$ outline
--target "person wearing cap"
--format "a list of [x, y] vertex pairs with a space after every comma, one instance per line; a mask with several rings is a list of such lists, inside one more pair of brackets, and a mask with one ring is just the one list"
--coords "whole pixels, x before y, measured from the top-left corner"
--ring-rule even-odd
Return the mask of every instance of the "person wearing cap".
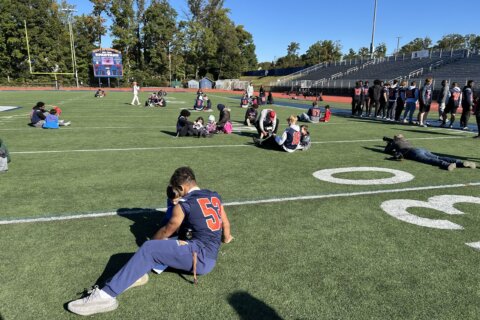
[[449, 157], [436, 155], [426, 149], [413, 147], [411, 143], [401, 134], [396, 134], [393, 139], [384, 136], [383, 140], [387, 142], [387, 146], [385, 147], [384, 152], [393, 155], [392, 159], [399, 160], [408, 159], [427, 164], [433, 165], [451, 171], [458, 167], [462, 167], [476, 169], [476, 162], [464, 161]]
[[256, 127], [259, 134], [259, 139], [262, 139], [267, 137], [273, 134], [276, 134], [278, 127], [279, 121], [276, 116], [276, 112], [274, 110], [270, 109], [264, 109], [261, 113], [259, 118], [256, 123]]
[[218, 104], [216, 109], [220, 111], [219, 117], [219, 121], [217, 123], [217, 131], [223, 131], [225, 126], [230, 120], [230, 109], [226, 108], [225, 105], [221, 104]]

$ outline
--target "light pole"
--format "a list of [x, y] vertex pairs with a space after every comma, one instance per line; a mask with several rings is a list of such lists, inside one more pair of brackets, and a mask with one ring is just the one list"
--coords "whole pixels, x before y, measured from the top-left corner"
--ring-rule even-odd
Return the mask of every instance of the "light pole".
[[61, 10], [67, 13], [68, 24], [69, 28], [70, 44], [71, 48], [72, 66], [74, 70], [76, 84], [77, 89], [79, 86], [78, 74], [76, 61], [75, 46], [73, 31], [71, 20], [71, 13], [76, 12], [76, 10], [71, 7], [66, 7], [68, 8], [62, 8]]
[[374, 40], [375, 32], [376, 18], [377, 4], [377, 0], [375, 0], [374, 3], [374, 9], [373, 22], [372, 35], [370, 49], [370, 58], [373, 59], [374, 55]]
[[403, 36], [399, 36], [395, 37], [397, 38], [397, 43], [396, 54], [398, 54], [399, 50], [399, 44], [400, 40], [402, 37]]

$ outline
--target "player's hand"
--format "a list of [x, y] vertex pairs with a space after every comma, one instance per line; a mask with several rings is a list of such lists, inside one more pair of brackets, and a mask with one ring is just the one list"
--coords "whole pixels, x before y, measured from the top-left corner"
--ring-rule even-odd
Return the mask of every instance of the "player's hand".
[[234, 238], [234, 237], [230, 235], [231, 236], [225, 237], [222, 238], [222, 242], [226, 244], [230, 243]]

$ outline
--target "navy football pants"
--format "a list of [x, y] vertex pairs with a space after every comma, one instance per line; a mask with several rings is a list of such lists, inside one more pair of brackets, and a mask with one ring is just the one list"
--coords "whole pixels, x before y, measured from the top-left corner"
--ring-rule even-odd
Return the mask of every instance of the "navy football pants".
[[106, 284], [102, 289], [114, 298], [124, 291], [137, 280], [157, 265], [162, 264], [179, 270], [192, 271], [193, 265], [193, 252], [197, 252], [197, 274], [205, 274], [210, 272], [215, 265], [215, 260], [205, 256], [205, 250], [195, 241], [189, 241], [182, 245], [183, 241], [171, 240], [151, 240], [145, 242], [121, 270], [110, 280]]

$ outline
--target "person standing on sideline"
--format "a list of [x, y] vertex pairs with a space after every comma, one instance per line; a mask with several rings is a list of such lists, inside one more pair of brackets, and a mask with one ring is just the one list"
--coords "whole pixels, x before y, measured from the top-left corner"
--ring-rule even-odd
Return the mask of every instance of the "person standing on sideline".
[[439, 121], [443, 122], [443, 118], [442, 115], [445, 109], [445, 108], [450, 96], [449, 84], [447, 80], [443, 80], [441, 83], [442, 87], [439, 94], [437, 101], [438, 103], [438, 107]]
[[424, 86], [422, 87], [419, 99], [420, 105], [418, 118], [419, 126], [426, 127], [427, 127], [428, 123], [427, 124], [428, 114], [429, 113], [432, 100], [432, 88], [431, 84], [432, 82], [432, 78], [426, 78], [424, 84]]
[[140, 88], [137, 84], [137, 82], [133, 82], [132, 91], [134, 96], [132, 100], [131, 105], [134, 105], [136, 100], [136, 104], [139, 105], [140, 105], [140, 100], [139, 102], [138, 94], [140, 90]]
[[364, 94], [363, 85], [362, 81], [357, 81], [356, 84], [355, 88], [353, 88], [352, 93], [352, 116], [361, 116], [362, 114], [362, 105], [364, 101]]
[[446, 125], [446, 123], [447, 115], [450, 114], [450, 119], [449, 128], [453, 128], [453, 124], [455, 120], [457, 110], [461, 103], [462, 99], [462, 92], [460, 88], [459, 89], [458, 84], [457, 82], [453, 82], [452, 84], [452, 88], [450, 89], [450, 93], [448, 101], [445, 109], [442, 115], [442, 122], [441, 127], [447, 126]]
[[480, 138], [480, 97], [477, 97], [476, 101], [475, 102], [474, 113], [476, 117], [477, 126], [478, 130], [478, 134], [473, 138]]
[[389, 90], [388, 97], [387, 118], [387, 120], [393, 121], [394, 120], [395, 112], [398, 96], [398, 80], [394, 80]]
[[416, 82], [412, 81], [406, 92], [406, 106], [403, 121], [405, 123], [413, 124], [413, 115], [415, 112], [417, 102], [419, 98], [419, 91], [417, 87], [416, 86]]
[[395, 115], [395, 121], [400, 121], [400, 118], [405, 106], [406, 99], [407, 83], [405, 80], [401, 80], [400, 86], [398, 90], [398, 96], [396, 104]]
[[249, 85], [247, 87], [247, 92], [246, 92], [249, 99], [251, 99], [253, 96], [254, 92], [254, 88], [252, 84], [253, 83], [249, 83]]
[[[157, 266], [161, 265], [193, 273], [195, 283], [197, 283], [197, 274], [206, 274], [212, 271], [216, 263], [221, 243], [230, 243], [233, 239], [230, 230], [230, 224], [222, 203], [220, 195], [216, 192], [205, 189], [200, 189], [197, 184], [194, 172], [188, 167], [180, 167], [171, 175], [170, 186], [181, 197], [173, 208], [172, 215], [167, 224], [158, 230], [151, 240], [145, 242], [125, 265], [101, 289], [96, 285], [87, 297], [69, 302], [66, 308], [73, 313], [86, 316], [115, 310], [119, 306], [116, 297], [131, 287], [148, 283], [148, 272]], [[178, 230], [178, 240], [168, 240]]]
[[473, 89], [474, 85], [474, 81], [472, 80], [468, 80], [467, 85], [463, 88], [462, 93], [462, 113], [460, 121], [460, 127], [464, 130], [469, 130], [468, 125], [468, 123], [470, 116], [474, 103], [474, 93]]
[[369, 116], [369, 114], [367, 114], [367, 110], [369, 110], [369, 104], [370, 100], [369, 95], [369, 81], [365, 81], [365, 83], [363, 86], [363, 93], [364, 99], [362, 109], [365, 110], [365, 116]]

